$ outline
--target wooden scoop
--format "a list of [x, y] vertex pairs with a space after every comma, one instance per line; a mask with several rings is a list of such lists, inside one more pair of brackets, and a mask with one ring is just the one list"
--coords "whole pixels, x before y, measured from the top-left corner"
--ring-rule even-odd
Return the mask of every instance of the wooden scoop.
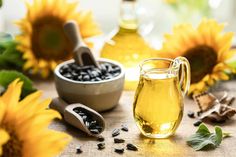
[[[59, 98], [54, 98], [52, 102], [49, 107], [52, 109], [56, 110], [63, 115], [65, 121], [77, 128], [85, 132], [89, 135], [94, 136], [99, 136], [99, 134], [103, 132], [105, 127], [105, 121], [103, 117], [97, 112], [90, 108], [84, 105], [77, 103], [68, 105], [67, 103], [60, 98], [58, 97]], [[81, 110], [86, 110], [87, 113], [89, 113], [92, 119], [97, 121], [100, 127], [101, 125], [102, 129], [98, 134], [96, 134], [92, 133], [88, 128], [84, 122], [82, 118], [79, 114], [74, 111], [75, 109], [78, 110], [83, 109]]]
[[68, 21], [64, 26], [64, 31], [73, 44], [74, 45], [73, 56], [75, 60], [76, 63], [81, 66], [92, 65], [93, 65], [98, 68], [99, 68], [99, 65], [95, 59], [91, 51], [85, 43], [84, 43], [79, 30], [79, 26], [77, 25], [75, 21]]

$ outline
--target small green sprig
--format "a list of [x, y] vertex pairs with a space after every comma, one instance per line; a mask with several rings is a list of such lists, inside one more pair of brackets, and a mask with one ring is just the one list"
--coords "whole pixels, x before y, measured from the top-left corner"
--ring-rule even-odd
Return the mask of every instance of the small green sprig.
[[223, 133], [222, 129], [218, 126], [215, 127], [215, 133], [211, 133], [205, 124], [202, 123], [199, 127], [196, 133], [191, 136], [187, 139], [187, 144], [195, 150], [197, 151], [202, 150], [214, 149], [219, 146], [222, 141], [223, 138], [228, 137], [231, 135], [228, 133]]

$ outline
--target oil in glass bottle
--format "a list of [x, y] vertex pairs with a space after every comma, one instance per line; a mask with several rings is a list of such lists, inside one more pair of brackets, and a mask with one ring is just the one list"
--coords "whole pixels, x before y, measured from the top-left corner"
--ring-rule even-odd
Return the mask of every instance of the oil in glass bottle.
[[123, 64], [126, 69], [126, 73], [125, 88], [127, 90], [134, 90], [137, 86], [139, 76], [139, 72], [138, 65], [141, 61], [148, 58], [157, 57], [157, 51], [151, 48], [146, 42], [143, 37], [139, 34], [138, 30], [139, 26], [138, 18], [136, 8], [137, 8], [137, 4], [136, 0], [122, 0], [121, 5], [120, 11], [119, 28], [117, 32], [111, 39], [106, 42], [101, 51], [101, 57], [110, 59], [115, 60]]

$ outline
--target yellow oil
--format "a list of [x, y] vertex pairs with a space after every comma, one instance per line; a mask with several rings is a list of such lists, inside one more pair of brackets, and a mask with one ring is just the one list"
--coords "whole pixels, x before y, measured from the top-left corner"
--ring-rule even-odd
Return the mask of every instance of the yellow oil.
[[177, 128], [182, 118], [183, 114], [183, 97], [180, 90], [178, 78], [172, 74], [168, 74], [157, 72], [155, 70], [151, 70], [141, 75], [138, 87], [136, 91], [135, 100], [133, 106], [133, 112], [136, 123], [139, 128], [144, 135], [149, 137], [156, 138], [165, 138], [173, 134]]
[[106, 41], [101, 51], [101, 57], [110, 59], [115, 60], [123, 64], [126, 70], [126, 74], [125, 89], [128, 90], [135, 90], [138, 84], [139, 72], [138, 64], [145, 59], [158, 57], [157, 50], [150, 47], [142, 36], [138, 32], [139, 25], [137, 13], [135, 8], [137, 4], [136, 0], [122, 0], [121, 5], [119, 23], [119, 29], [110, 39]]
[[157, 57], [157, 51], [153, 49], [147, 44], [142, 36], [137, 33], [139, 32], [135, 29], [128, 29], [120, 27], [120, 28], [116, 35], [110, 40], [106, 42], [102, 50], [101, 51], [101, 57], [110, 59], [115, 60], [123, 64], [127, 71], [126, 74], [126, 78], [125, 89], [129, 90], [133, 90], [137, 87], [139, 75], [139, 72], [138, 65], [142, 60], [154, 57]]

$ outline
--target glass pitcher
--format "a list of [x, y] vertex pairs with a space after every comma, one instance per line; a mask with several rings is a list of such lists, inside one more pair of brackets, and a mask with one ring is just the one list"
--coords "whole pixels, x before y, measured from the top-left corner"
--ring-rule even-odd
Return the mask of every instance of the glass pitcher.
[[142, 134], [148, 137], [155, 138], [166, 138], [173, 134], [179, 125], [183, 115], [183, 99], [189, 88], [190, 84], [190, 66], [188, 60], [184, 57], [179, 57], [173, 60], [171, 59], [162, 58], [150, 59], [143, 61], [140, 65], [140, 77], [138, 86], [136, 90], [135, 98], [133, 106], [133, 113], [135, 121], [140, 130]]

